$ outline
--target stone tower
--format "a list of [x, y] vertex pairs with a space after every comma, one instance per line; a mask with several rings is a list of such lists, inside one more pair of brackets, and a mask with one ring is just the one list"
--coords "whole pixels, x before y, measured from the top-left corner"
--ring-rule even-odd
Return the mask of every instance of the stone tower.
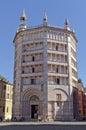
[[26, 19], [26, 16], [24, 10], [20, 19], [21, 23], [18, 30], [17, 31], [14, 40], [15, 49], [14, 68], [14, 91], [13, 112], [13, 117], [19, 118], [23, 117], [27, 120], [33, 119], [37, 119], [40, 117], [41, 119], [56, 120], [71, 120], [74, 118], [73, 105], [73, 87], [77, 88], [77, 67], [76, 50], [76, 46], [77, 40], [73, 31], [70, 30], [68, 19], [66, 19], [64, 28], [60, 28], [49, 25], [47, 21], [47, 16], [45, 12], [43, 19], [43, 24], [39, 26], [32, 27], [27, 28], [25, 23]]

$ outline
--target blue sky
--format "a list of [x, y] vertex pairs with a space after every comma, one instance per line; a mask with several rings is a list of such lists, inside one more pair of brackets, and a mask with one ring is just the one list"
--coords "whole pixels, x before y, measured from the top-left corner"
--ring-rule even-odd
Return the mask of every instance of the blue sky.
[[25, 9], [27, 17], [27, 26], [33, 26], [42, 24], [42, 20], [44, 12], [45, 11], [46, 11], [48, 18], [48, 23], [54, 25], [61, 27], [64, 27], [64, 22], [66, 17], [68, 17], [70, 24], [71, 29], [74, 28], [78, 41], [77, 47], [77, 51], [78, 69], [78, 77], [81, 78], [84, 84], [85, 87], [86, 85], [86, 59], [85, 57], [86, 53], [85, 48], [86, 50], [86, 0], [0, 0], [0, 74], [7, 78], [10, 82], [13, 82], [13, 78], [14, 62], [14, 49], [13, 40], [17, 29], [20, 23], [19, 19], [23, 9]]

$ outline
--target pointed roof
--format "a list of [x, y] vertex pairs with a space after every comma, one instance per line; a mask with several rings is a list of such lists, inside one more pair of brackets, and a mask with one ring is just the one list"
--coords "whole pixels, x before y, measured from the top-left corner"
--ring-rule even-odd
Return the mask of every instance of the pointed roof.
[[69, 21], [67, 17], [65, 20], [65, 23], [64, 27], [66, 30], [70, 30]]
[[27, 18], [26, 17], [25, 10], [23, 8], [22, 14], [20, 18], [21, 21], [26, 21]]
[[66, 26], [69, 26], [69, 22], [68, 18], [66, 18], [65, 23]]
[[43, 21], [46, 21], [47, 23], [47, 18], [46, 11], [44, 14]]

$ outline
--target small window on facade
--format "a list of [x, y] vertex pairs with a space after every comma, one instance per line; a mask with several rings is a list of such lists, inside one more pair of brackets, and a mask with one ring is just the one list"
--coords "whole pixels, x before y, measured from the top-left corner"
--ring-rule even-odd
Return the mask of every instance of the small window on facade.
[[9, 99], [9, 94], [7, 94], [7, 99]]
[[43, 91], [43, 84], [41, 84], [41, 91]]
[[6, 90], [6, 85], [3, 86], [4, 90]]
[[56, 72], [58, 73], [58, 68], [56, 68]]
[[59, 101], [57, 101], [57, 107], [60, 107], [61, 102]]
[[22, 72], [24, 75], [24, 70]]
[[57, 94], [56, 97], [56, 99], [57, 101], [61, 101], [61, 94]]
[[36, 84], [35, 79], [31, 79], [31, 84], [35, 84], [35, 82]]
[[56, 46], [56, 50], [58, 50], [58, 46]]
[[60, 79], [57, 79], [56, 82], [58, 84], [60, 84]]
[[25, 61], [26, 60], [23, 60], [23, 64]]
[[3, 105], [3, 112], [5, 112], [5, 107]]
[[9, 85], [8, 87], [8, 92], [9, 90]]
[[7, 114], [9, 110], [8, 106], [6, 112], [7, 110]]
[[33, 55], [32, 57], [32, 61], [36, 60], [35, 59]]
[[32, 67], [32, 73], [36, 72], [35, 71], [34, 67], [33, 69]]

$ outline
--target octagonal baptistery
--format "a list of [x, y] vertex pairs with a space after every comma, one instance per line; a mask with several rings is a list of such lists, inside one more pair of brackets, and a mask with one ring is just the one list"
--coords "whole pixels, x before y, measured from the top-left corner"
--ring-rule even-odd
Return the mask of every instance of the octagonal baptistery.
[[15, 117], [19, 119], [23, 117], [27, 120], [34, 120], [38, 119], [43, 120], [71, 120], [77, 115], [74, 115], [75, 111], [73, 104], [73, 88], [77, 88], [77, 66], [76, 51], [76, 47], [77, 39], [76, 39], [74, 31], [71, 31], [70, 27], [69, 26], [68, 19], [66, 19], [64, 28], [55, 27], [48, 24], [46, 14], [44, 14], [43, 20], [43, 24], [39, 26], [26, 28], [26, 16], [24, 10], [20, 18], [20, 24], [19, 28], [16, 33], [14, 40], [15, 51], [14, 66], [14, 86], [13, 107], [13, 117]]

